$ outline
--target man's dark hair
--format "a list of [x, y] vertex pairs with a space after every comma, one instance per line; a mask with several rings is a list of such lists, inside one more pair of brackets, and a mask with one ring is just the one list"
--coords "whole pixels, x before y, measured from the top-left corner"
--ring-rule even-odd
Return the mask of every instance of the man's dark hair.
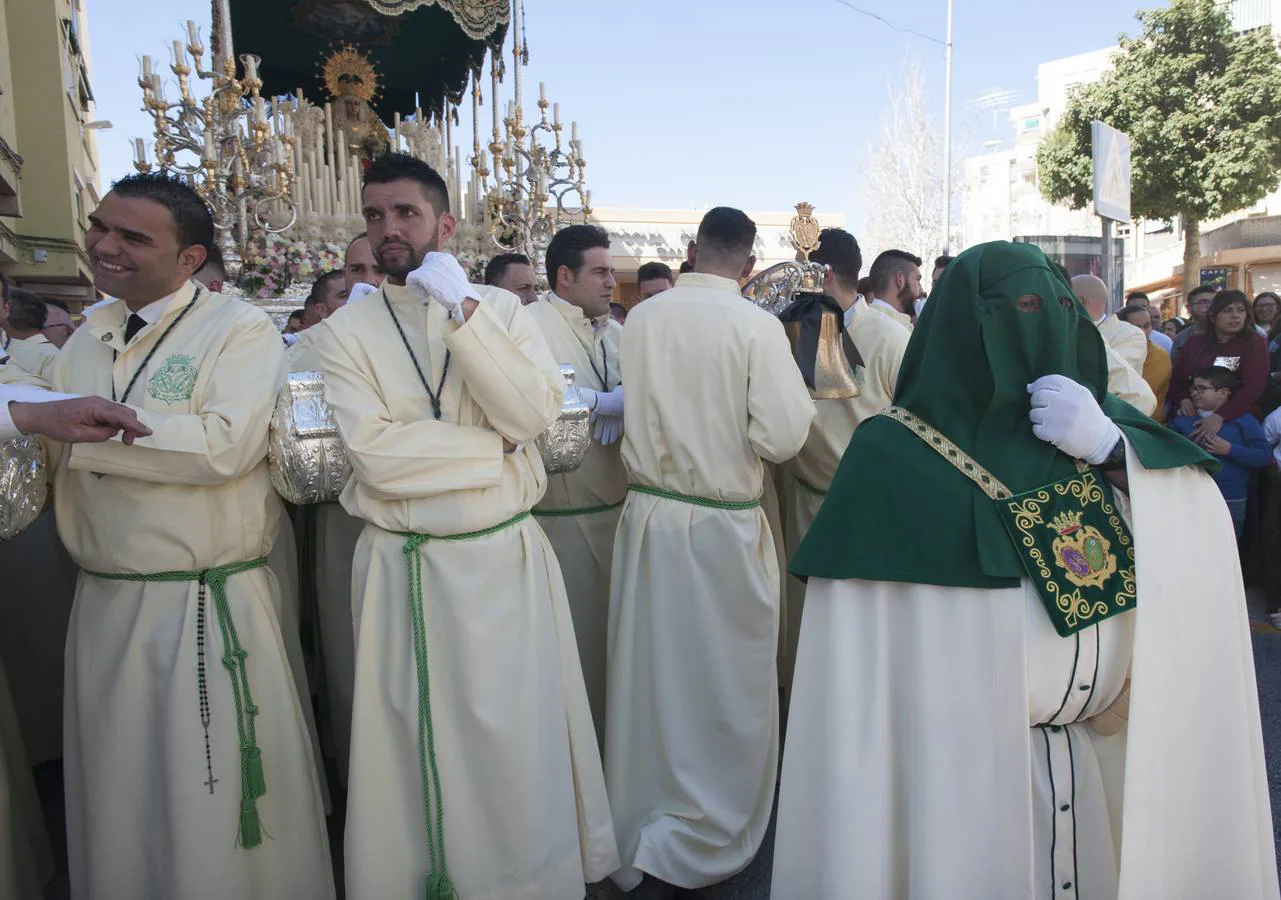
[[43, 298], [47, 307], [55, 307], [71, 315], [70, 309], [66, 302], [60, 299], [54, 298]]
[[528, 257], [519, 253], [508, 253], [498, 255], [490, 259], [485, 268], [484, 275], [484, 284], [494, 286], [504, 277], [507, 270], [511, 265], [532, 265]]
[[373, 160], [365, 171], [362, 188], [372, 184], [385, 184], [402, 180], [411, 180], [419, 183], [428, 202], [438, 217], [448, 212], [450, 201], [446, 182], [432, 167], [422, 160], [405, 153], [389, 152]]
[[7, 299], [13, 286], [8, 277], [0, 270], [0, 301]]
[[1240, 383], [1240, 379], [1237, 373], [1223, 366], [1210, 365], [1197, 372], [1189, 382], [1196, 379], [1205, 380], [1218, 389], [1224, 389], [1235, 392]]
[[566, 226], [555, 234], [548, 246], [545, 257], [546, 271], [549, 284], [553, 291], [557, 289], [558, 274], [562, 266], [568, 267], [575, 279], [583, 265], [585, 253], [594, 248], [610, 248], [609, 234], [599, 226], [584, 224]]
[[622, 303], [611, 302], [609, 305], [610, 314], [616, 313], [620, 313], [625, 317], [627, 313], [626, 307]]
[[857, 291], [862, 265], [862, 257], [861, 250], [855, 237], [847, 231], [837, 228], [827, 228], [820, 231], [818, 248], [810, 254], [810, 260], [828, 266], [844, 290]]
[[869, 270], [868, 276], [871, 281], [873, 291], [878, 295], [889, 287], [896, 274], [907, 271], [911, 267], [919, 268], [922, 262], [921, 258], [905, 251], [894, 249], [883, 251], [876, 257]]
[[290, 311], [288, 321], [297, 320], [301, 322], [305, 316], [305, 310], [301, 308]]
[[664, 279], [670, 283], [674, 284], [674, 277], [671, 268], [665, 264], [661, 262], [654, 261], [643, 264], [637, 269], [637, 284], [650, 280]]
[[937, 256], [934, 263], [934, 269], [945, 269], [952, 262], [955, 257], [947, 254]]
[[1129, 318], [1130, 316], [1141, 312], [1150, 315], [1150, 310], [1146, 304], [1134, 302], [1136, 303], [1129, 303], [1118, 312], [1118, 318], [1131, 324]]
[[1150, 299], [1146, 293], [1141, 291], [1132, 291], [1127, 294], [1126, 297], [1127, 304], [1136, 305], [1141, 302], [1146, 304]]
[[687, 260], [683, 260], [678, 267], [678, 274], [688, 274], [694, 271], [693, 265]]
[[870, 300], [873, 292], [871, 277], [865, 277], [859, 279], [857, 286], [857, 292], [862, 295], [865, 299]]
[[316, 278], [308, 295], [303, 306], [318, 305], [327, 301], [323, 294], [323, 289], [326, 282], [330, 280], [343, 278], [345, 274], [340, 270], [332, 270], [322, 274]]
[[197, 274], [205, 274], [214, 276], [211, 280], [223, 281], [226, 276], [226, 270], [222, 252], [215, 243], [209, 247], [207, 257], [205, 262]]
[[215, 244], [213, 219], [210, 210], [198, 193], [185, 181], [161, 172], [148, 172], [129, 175], [113, 183], [111, 191], [123, 197], [146, 199], [164, 206], [169, 210], [175, 224], [178, 243], [182, 249], [197, 245], [212, 253]]
[[47, 314], [47, 307], [43, 298], [30, 291], [20, 288], [14, 288], [9, 291], [10, 310], [9, 323], [14, 329], [23, 330], [39, 330], [44, 327]]
[[717, 207], [710, 210], [704, 215], [697, 232], [696, 243], [699, 253], [708, 253], [717, 258], [730, 261], [741, 257], [744, 262], [752, 255], [757, 232], [756, 223], [742, 211], [731, 207]]
[[1219, 291], [1216, 286], [1208, 284], [1202, 284], [1195, 287], [1187, 293], [1186, 298], [1189, 305], [1194, 297], [1207, 294], [1212, 297]]

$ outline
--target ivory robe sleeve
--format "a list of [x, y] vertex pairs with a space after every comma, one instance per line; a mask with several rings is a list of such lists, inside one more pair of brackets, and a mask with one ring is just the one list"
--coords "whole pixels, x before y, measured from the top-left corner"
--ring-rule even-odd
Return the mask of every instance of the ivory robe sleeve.
[[119, 436], [99, 444], [77, 444], [71, 448], [69, 468], [163, 484], [215, 485], [241, 477], [261, 463], [266, 453], [268, 425], [285, 372], [281, 341], [269, 317], [257, 315], [229, 332], [226, 341], [210, 364], [214, 368], [200, 394], [200, 409], [193, 413], [170, 413], [129, 405], [153, 434], [136, 440], [132, 446], [124, 445]]
[[1156, 407], [1156, 397], [1152, 390], [1144, 380], [1139, 372], [1133, 368], [1110, 346], [1105, 343], [1108, 366], [1108, 392], [1127, 402], [1146, 415], [1151, 415]]
[[315, 348], [326, 378], [326, 394], [357, 479], [375, 498], [390, 501], [429, 497], [449, 492], [498, 487], [503, 471], [503, 437], [491, 429], [426, 418], [411, 422], [395, 422], [380, 393], [374, 374], [363, 369], [334, 331], [324, 323]]
[[1100, 329], [1106, 343], [1135, 371], [1141, 372], [1147, 355], [1147, 338], [1142, 330], [1111, 315]]
[[[497, 302], [491, 291], [480, 303], [466, 324], [444, 340], [470, 393], [496, 431], [511, 442], [518, 444], [532, 440], [546, 431], [559, 418], [564, 389], [558, 366], [538, 326], [518, 302], [510, 305]], [[505, 327], [499, 317], [500, 313], [507, 319]]]
[[795, 361], [783, 325], [776, 319], [763, 320], [749, 358], [748, 387], [748, 440], [759, 456], [770, 462], [779, 463], [795, 457], [805, 443], [816, 409]]

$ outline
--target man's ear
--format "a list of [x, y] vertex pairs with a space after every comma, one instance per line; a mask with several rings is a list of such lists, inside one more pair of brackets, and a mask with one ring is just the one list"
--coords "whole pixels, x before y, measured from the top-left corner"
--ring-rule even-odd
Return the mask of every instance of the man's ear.
[[754, 254], [748, 257], [741, 274], [741, 278], [745, 279], [749, 277], [754, 269], [756, 264], [756, 258]]
[[208, 257], [206, 247], [194, 244], [181, 251], [178, 258], [179, 270], [189, 279], [203, 267]]

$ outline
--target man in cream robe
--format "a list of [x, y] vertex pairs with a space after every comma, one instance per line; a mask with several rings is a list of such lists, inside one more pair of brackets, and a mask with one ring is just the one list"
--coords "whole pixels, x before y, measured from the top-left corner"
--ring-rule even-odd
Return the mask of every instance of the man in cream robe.
[[696, 889], [727, 878], [750, 864], [764, 835], [773, 801], [779, 737], [777, 675], [780, 587], [775, 545], [762, 510], [762, 459], [777, 463], [793, 457], [806, 440], [815, 411], [780, 322], [741, 297], [735, 278], [751, 270], [755, 224], [740, 211], [719, 207], [706, 214], [691, 252], [696, 272], [680, 276], [675, 287], [634, 308], [622, 336], [621, 372], [627, 393], [623, 455], [632, 482], [617, 534], [611, 581], [606, 730], [606, 775], [624, 866], [614, 878], [624, 890], [634, 888], [646, 873], [654, 877], [645, 890], [661, 894], [665, 884]]
[[[925, 898], [1066, 898], [1197, 900], [1210, 897], [1276, 900], [1277, 873], [1245, 604], [1228, 515], [1203, 467], [1215, 465], [1208, 455], [1107, 395], [1102, 340], [1041, 252], [1030, 245], [995, 243], [975, 247], [956, 259], [923, 314], [904, 361], [893, 417], [876, 417], [855, 434], [814, 528], [792, 565], [810, 578], [781, 785], [772, 895], [819, 900]], [[994, 486], [1022, 495], [1080, 471], [1096, 482], [1112, 480], [1117, 513], [1132, 524], [1134, 581], [1118, 574], [1113, 607], [1073, 606], [1077, 630], [1061, 637], [999, 515]], [[972, 349], [997, 336], [983, 370], [974, 366]], [[1128, 560], [1121, 543], [1103, 549], [1124, 570]], [[1028, 528], [1048, 524], [1033, 511]]]
[[9, 364], [18, 366], [37, 377], [48, 380], [59, 350], [44, 334], [38, 332], [27, 338], [13, 338], [5, 352], [9, 358]]
[[525, 307], [539, 327], [558, 364], [574, 366], [576, 384], [593, 412], [593, 438], [583, 464], [573, 472], [548, 476], [548, 487], [534, 514], [553, 545], [565, 581], [585, 684], [599, 743], [604, 741], [606, 655], [610, 568], [619, 513], [627, 491], [627, 476], [620, 454], [622, 390], [619, 368], [620, 325], [609, 315], [609, 299], [614, 285], [608, 235], [596, 226], [580, 225], [563, 228], [553, 239], [546, 254], [548, 269], [557, 280], [557, 289]]
[[350, 304], [318, 326], [326, 393], [354, 469], [340, 502], [366, 523], [352, 568], [357, 650], [345, 854], [347, 895], [354, 898], [404, 897], [569, 900], [617, 867], [617, 852], [565, 592], [552, 548], [530, 512], [547, 482], [535, 440], [559, 416], [563, 385], [554, 357], [514, 294], [470, 285], [455, 258], [432, 250], [453, 231], [444, 182], [422, 161], [392, 153], [369, 166], [362, 197], [371, 241], [388, 276], [379, 293]]
[[1108, 391], [1148, 415], [1152, 415], [1156, 409], [1156, 395], [1142, 376], [1147, 353], [1148, 342], [1142, 330], [1108, 313], [1110, 295], [1106, 285], [1098, 276], [1083, 274], [1071, 278], [1071, 289], [1087, 311], [1103, 339], [1108, 353]]
[[325, 898], [334, 896], [317, 769], [278, 622], [278, 587], [265, 565], [282, 509], [271, 488], [266, 461], [267, 426], [283, 374], [280, 338], [264, 313], [189, 281], [214, 235], [208, 212], [190, 187], [161, 175], [141, 175], [119, 181], [93, 214], [88, 246], [100, 290], [122, 299], [97, 310], [60, 353], [51, 386], [57, 391], [120, 398], [153, 433], [126, 446], [119, 440], [50, 448], [58, 529], [82, 573], [67, 639], [65, 746], [69, 865], [73, 896], [80, 898], [152, 897]]
[[[852, 434], [861, 422], [890, 406], [903, 355], [911, 334], [910, 328], [891, 316], [877, 314], [856, 291], [861, 267], [861, 252], [853, 236], [840, 229], [826, 229], [821, 233], [819, 247], [809, 258], [829, 268], [822, 290], [836, 300], [844, 312], [845, 327], [865, 366], [854, 375], [861, 392], [856, 398], [815, 399], [816, 415], [805, 444], [794, 460], [786, 464], [784, 499], [787, 558], [791, 558], [805, 536], [818, 511]], [[805, 583], [789, 574], [786, 579], [787, 644], [781, 676], [785, 688], [790, 686], [805, 597]]]

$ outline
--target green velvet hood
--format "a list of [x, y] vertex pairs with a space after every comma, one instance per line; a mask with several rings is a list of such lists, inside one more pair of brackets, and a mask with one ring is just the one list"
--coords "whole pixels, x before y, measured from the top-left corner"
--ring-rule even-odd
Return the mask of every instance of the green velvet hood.
[[[1103, 340], [1064, 277], [1034, 245], [994, 242], [968, 249], [949, 265], [924, 310], [906, 350], [894, 402], [921, 418], [980, 463], [1017, 494], [1076, 474], [1075, 461], [1033, 435], [1027, 385], [1047, 374], [1061, 374], [1091, 388], [1104, 410], [1124, 432], [1146, 467], [1159, 469], [1190, 465], [1218, 469], [1213, 457], [1106, 392], [1108, 367]], [[1015, 587], [1024, 571], [993, 500], [901, 424], [880, 415], [861, 424], [850, 441], [824, 503], [790, 566], [792, 574], [833, 579], [853, 578], [970, 587]]]

